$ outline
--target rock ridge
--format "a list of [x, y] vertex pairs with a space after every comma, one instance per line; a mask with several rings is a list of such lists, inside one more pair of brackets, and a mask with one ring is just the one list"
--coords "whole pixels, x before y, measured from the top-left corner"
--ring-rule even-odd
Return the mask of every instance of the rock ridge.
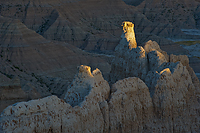
[[[100, 70], [96, 69], [91, 72], [91, 68], [88, 66], [82, 65], [78, 68], [78, 72], [75, 76], [71, 84], [67, 89], [64, 95], [64, 101], [56, 96], [51, 96], [41, 99], [17, 103], [8, 107], [1, 113], [0, 124], [0, 131], [5, 132], [54, 132], [58, 133], [65, 132], [103, 132], [107, 133], [134, 132], [200, 132], [200, 86], [199, 81], [191, 67], [189, 65], [189, 60], [187, 56], [181, 55], [169, 55], [164, 51], [162, 51], [157, 43], [153, 41], [148, 41], [143, 48], [142, 46], [132, 47], [131, 42], [127, 41], [128, 36], [124, 36], [128, 32], [135, 32], [132, 30], [127, 30], [121, 34], [123, 34], [122, 40], [116, 48], [115, 55], [111, 65], [110, 80], [108, 81], [104, 80]], [[126, 28], [127, 24], [123, 24], [123, 28]]]

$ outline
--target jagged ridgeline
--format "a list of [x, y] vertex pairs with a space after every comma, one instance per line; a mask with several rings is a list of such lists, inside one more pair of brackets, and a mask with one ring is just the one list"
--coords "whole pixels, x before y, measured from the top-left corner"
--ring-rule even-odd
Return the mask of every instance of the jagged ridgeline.
[[91, 72], [91, 67], [82, 65], [78, 68], [78, 72], [75, 76], [73, 81], [67, 89], [63, 100], [55, 96], [51, 96], [36, 100], [32, 100], [27, 102], [20, 102], [8, 107], [1, 113], [0, 124], [0, 132], [29, 132], [46, 133], [51, 132], [55, 133], [68, 132], [108, 132], [112, 133], [127, 132], [200, 132], [200, 86], [199, 81], [193, 70], [189, 65], [189, 60], [187, 56], [183, 55], [169, 55], [160, 49], [159, 45], [154, 41], [148, 41], [144, 47], [138, 46], [135, 40], [134, 25], [130, 22], [123, 22], [123, 28], [124, 32], [122, 33], [121, 40], [115, 51], [115, 57], [113, 60], [109, 81], [104, 80], [101, 71], [97, 69]]

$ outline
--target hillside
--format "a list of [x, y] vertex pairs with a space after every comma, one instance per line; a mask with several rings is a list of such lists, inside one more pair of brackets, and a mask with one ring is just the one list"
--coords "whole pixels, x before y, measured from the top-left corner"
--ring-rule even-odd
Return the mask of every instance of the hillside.
[[[97, 55], [88, 53], [81, 50], [77, 48], [72, 45], [62, 42], [47, 40], [43, 37], [34, 31], [29, 29], [23, 24], [19, 20], [10, 18], [0, 17], [0, 25], [1, 29], [0, 38], [0, 60], [1, 64], [0, 69], [0, 73], [2, 77], [6, 77], [10, 80], [5, 80], [6, 84], [2, 83], [0, 89], [2, 97], [0, 99], [3, 99], [4, 95], [6, 95], [6, 100], [13, 100], [12, 96], [10, 97], [9, 95], [14, 95], [12, 91], [8, 94], [6, 88], [10, 87], [15, 89], [15, 86], [11, 84], [13, 79], [17, 78], [19, 81], [16, 89], [20, 88], [23, 93], [25, 92], [25, 96], [21, 99], [25, 100], [42, 97], [49, 95], [55, 94], [59, 97], [61, 95], [66, 86], [68, 86], [73, 77], [76, 72], [76, 67], [81, 64], [89, 64], [94, 67], [98, 67], [105, 71], [102, 73], [106, 76], [109, 72], [110, 66], [105, 59], [101, 59], [101, 55]], [[39, 95], [33, 97], [29, 94], [32, 90]], [[17, 101], [22, 101], [16, 97], [13, 103]], [[8, 102], [4, 104], [8, 105], [12, 103]], [[1, 112], [4, 108], [0, 108]]]
[[199, 132], [200, 128], [200, 103], [199, 99], [200, 93], [200, 84], [198, 79], [193, 70], [189, 65], [189, 58], [185, 55], [169, 55], [161, 49], [157, 42], [149, 40], [144, 46], [137, 46], [134, 30], [134, 24], [126, 21], [123, 24], [123, 32], [119, 43], [115, 49], [115, 56], [111, 64], [111, 70], [109, 74], [109, 79], [105, 80], [101, 72], [98, 68], [91, 70], [91, 67], [84, 65], [79, 66], [72, 82], [64, 91], [61, 99], [54, 95], [39, 99], [26, 102], [20, 102], [7, 107], [1, 114], [0, 119], [0, 132], [41, 132], [45, 133], [80, 132], [93, 132], [110, 133], [133, 132]]
[[[170, 13], [166, 13], [162, 16], [160, 13], [162, 8], [156, 8], [161, 5], [154, 2], [150, 2], [154, 5], [149, 4], [145, 1], [136, 7], [128, 5], [120, 0], [108, 0], [110, 1], [102, 0], [97, 0], [93, 1], [89, 0], [74, 1], [66, 0], [49, 1], [45, 0], [39, 1], [27, 0], [19, 1], [12, 2], [14, 1], [1, 1], [0, 4], [1, 4], [0, 13], [2, 16], [7, 17], [18, 19], [30, 29], [31, 29], [38, 33], [47, 39], [60, 41], [69, 43], [87, 51], [97, 51], [95, 52], [104, 51], [113, 51], [118, 42], [121, 33], [120, 29], [120, 25], [124, 20], [128, 20], [136, 24], [135, 28], [138, 44], [141, 44], [151, 39], [157, 41], [160, 45], [172, 43], [172, 42], [164, 38], [173, 38], [180, 37], [184, 38], [188, 37], [180, 29], [179, 23], [173, 23], [170, 21], [171, 17], [165, 17]], [[149, 16], [152, 14], [147, 9], [152, 10], [148, 8], [157, 9], [153, 12], [158, 12], [158, 14], [154, 14], [153, 16]], [[192, 19], [190, 23], [188, 20], [187, 24], [191, 24], [190, 28], [196, 27], [195, 20], [193, 23]], [[191, 14], [191, 11], [182, 17], [186, 17]], [[196, 9], [198, 4], [196, 1], [194, 5]], [[199, 38], [197, 37], [191, 36], [188, 38]], [[157, 18], [153, 19], [155, 15]], [[150, 6], [149, 8], [144, 5]]]
[[[1, 0], [0, 3], [0, 67], [0, 76], [6, 83], [2, 83], [0, 88], [1, 96], [1, 103], [0, 112], [7, 106], [16, 102], [45, 97], [53, 94], [61, 97], [69, 84], [71, 83], [76, 72], [76, 67], [82, 65], [87, 65], [93, 68], [100, 68], [105, 79], [108, 81], [111, 68], [112, 60], [115, 56], [114, 51], [120, 41], [121, 31], [121, 23], [125, 20], [130, 21], [134, 23], [137, 46], [144, 46], [148, 40], [152, 40], [157, 42], [163, 50], [170, 54], [188, 54], [188, 51], [184, 49], [178, 44], [173, 43], [170, 39], [200, 39], [199, 35], [189, 35], [184, 33], [181, 29], [186, 28], [199, 29], [200, 21], [200, 2], [197, 0], [172, 1], [160, 0], [145, 0], [141, 1], [135, 0], [131, 1], [125, 0], [74, 0], [20, 0], [16, 1], [10, 0]], [[196, 73], [200, 73], [199, 65], [200, 63], [199, 59], [191, 57], [190, 64]], [[17, 97], [13, 96], [18, 91], [24, 95]], [[17, 84], [10, 84], [17, 80]], [[8, 91], [9, 89], [14, 91]]]
[[200, 9], [199, 11], [200, 2], [193, 0], [169, 0], [171, 1], [163, 0], [144, 0], [141, 4], [137, 6], [138, 11], [139, 11], [143, 14], [152, 22], [157, 22], [161, 23], [170, 24], [176, 27], [183, 29], [191, 29], [200, 28], [200, 17], [199, 19]]

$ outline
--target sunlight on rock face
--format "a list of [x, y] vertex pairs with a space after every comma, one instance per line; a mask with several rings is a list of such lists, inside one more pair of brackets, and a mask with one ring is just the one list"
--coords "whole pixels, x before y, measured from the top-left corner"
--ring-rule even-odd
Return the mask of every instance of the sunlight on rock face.
[[163, 69], [160, 73], [161, 74], [168, 73], [166, 74], [171, 74], [171, 72], [169, 68], [167, 68]]
[[[82, 65], [78, 67], [80, 76], [83, 77], [86, 77], [84, 76], [89, 77], [93, 77], [92, 73], [91, 72], [91, 68], [88, 66], [86, 66]], [[81, 75], [82, 75], [83, 76], [81, 76]]]
[[[100, 70], [97, 67], [91, 74], [91, 67], [83, 65], [82, 65], [78, 67], [78, 72], [68, 89], [65, 95], [65, 96], [64, 100], [68, 103], [73, 107], [78, 105], [81, 106], [82, 102], [86, 99], [88, 99], [84, 97], [88, 97], [89, 93], [93, 92], [98, 93], [97, 91], [102, 91], [104, 91], [101, 93], [104, 94], [104, 92], [108, 98], [108, 94], [109, 89], [105, 89], [105, 88], [102, 90], [101, 90], [102, 88], [99, 89], [98, 86], [103, 84], [105, 85], [101, 87], [103, 87], [109, 88], [108, 85], [107, 81], [105, 81]], [[95, 97], [101, 99], [104, 97], [98, 96]], [[105, 90], [107, 91], [105, 92], [104, 90]]]
[[135, 39], [134, 24], [131, 22], [125, 21], [122, 23], [124, 34], [125, 32], [125, 37], [129, 43], [129, 49], [136, 48], [137, 46], [136, 39]]
[[149, 40], [144, 46], [137, 46], [134, 30], [134, 23], [124, 21], [123, 24], [123, 32], [121, 36], [121, 40], [115, 49], [115, 56], [112, 61], [109, 81], [105, 80], [100, 70], [97, 68], [91, 72], [91, 67], [84, 65], [78, 66], [78, 71], [71, 84], [66, 90], [64, 100], [61, 99], [56, 96], [50, 96], [42, 99], [34, 100], [27, 102], [21, 102], [7, 107], [0, 115], [0, 132], [15, 132], [19, 133], [24, 132], [51, 133], [72, 132], [99, 132], [103, 133], [136, 132], [200, 132], [200, 119], [199, 115], [200, 109], [199, 103], [200, 89], [199, 81], [189, 64], [189, 58], [185, 55], [168, 55], [167, 52], [161, 50], [157, 42]]

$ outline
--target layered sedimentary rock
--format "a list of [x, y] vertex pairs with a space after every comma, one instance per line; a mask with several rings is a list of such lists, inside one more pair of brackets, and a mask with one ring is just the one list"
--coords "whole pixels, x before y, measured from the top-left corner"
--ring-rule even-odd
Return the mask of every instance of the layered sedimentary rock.
[[192, 68], [190, 67], [189, 62], [189, 58], [185, 55], [177, 55], [179, 56], [171, 54], [170, 57], [170, 62], [175, 62], [175, 63], [179, 61], [180, 62], [185, 66], [186, 66], [187, 69], [192, 79], [192, 81], [196, 88], [198, 88], [200, 85], [199, 80]]
[[[90, 70], [91, 68], [87, 66], [80, 66], [78, 73], [65, 96], [65, 100], [70, 103], [67, 103], [56, 96], [50, 96], [42, 99], [25, 102], [18, 103], [8, 107], [2, 113], [0, 122], [2, 131], [7, 132], [13, 132], [11, 131], [20, 132], [81, 132], [107, 132], [109, 129], [109, 124], [108, 107], [107, 100], [110, 92], [110, 88], [107, 81], [104, 80], [100, 71], [97, 69], [92, 72], [92, 74]], [[80, 106], [74, 106], [78, 104]]]
[[0, 81], [1, 79], [0, 86], [0, 112], [4, 111], [2, 110], [4, 109], [8, 106], [17, 102], [25, 101], [28, 100], [28, 97], [25, 92], [21, 89], [20, 80], [18, 79], [17, 78], [12, 80], [5, 76], [6, 75], [0, 74]]
[[20, 78], [16, 77], [11, 78], [10, 75], [6, 75], [2, 73], [0, 73], [0, 112], [1, 112], [8, 106], [15, 103], [23, 101], [27, 101], [31, 99], [36, 99], [41, 97], [41, 94], [33, 87], [27, 84], [26, 86], [27, 88], [21, 86], [21, 82]]
[[198, 79], [196, 79], [194, 71], [189, 66], [189, 61], [187, 57], [183, 55], [179, 56], [173, 55], [169, 56], [166, 52], [162, 51], [157, 43], [149, 40], [144, 47], [139, 46], [135, 48], [130, 48], [129, 41], [121, 41], [116, 50], [116, 56], [113, 60], [112, 65], [112, 69], [110, 78], [111, 90], [107, 81], [105, 81], [99, 69], [97, 69], [92, 72], [90, 67], [82, 65], [78, 68], [78, 72], [75, 76], [71, 84], [67, 89], [63, 101], [55, 96], [52, 96], [37, 100], [33, 100], [28, 102], [23, 102], [12, 105], [8, 107], [2, 112], [0, 122], [0, 131], [5, 132], [11, 132], [15, 130], [17, 132], [98, 132], [109, 132], [113, 133], [120, 132], [200, 132], [200, 98], [200, 87]]
[[192, 80], [188, 71], [180, 62], [175, 63], [164, 63], [157, 72], [149, 71], [147, 76], [145, 82], [136, 77], [130, 77], [118, 81], [110, 88], [107, 81], [103, 79], [101, 72], [97, 69], [91, 73], [89, 66], [80, 66], [78, 72], [68, 90], [63, 101], [55, 96], [51, 96], [41, 99], [18, 103], [8, 107], [2, 112], [0, 122], [1, 126], [0, 131], [5, 132], [74, 132], [145, 132], [198, 132], [200, 128], [199, 125], [200, 120], [199, 113], [199, 105], [196, 88], [192, 83]]
[[[86, 96], [93, 91], [95, 91], [95, 93], [99, 93], [100, 95], [96, 97], [99, 100], [97, 101], [102, 101], [103, 99], [107, 99], [109, 94], [109, 87], [107, 81], [104, 80], [101, 73], [99, 69], [94, 70], [91, 74], [91, 68], [87, 66], [83, 66], [83, 65], [79, 67], [79, 72], [75, 77], [75, 78], [72, 83], [67, 90], [64, 100], [71, 105], [74, 106], [81, 104], [85, 97]], [[101, 93], [97, 92], [100, 91], [101, 91]]]
[[140, 79], [136, 77], [130, 77], [122, 80], [117, 81], [116, 83], [112, 85], [111, 92], [111, 98], [109, 102], [109, 109], [110, 127], [110, 131], [111, 133], [132, 132], [145, 132], [152, 131], [151, 128], [152, 128], [154, 119], [153, 118], [153, 105], [148, 88], [144, 82]]
[[[46, 39], [34, 31], [29, 29], [21, 22], [17, 19], [13, 19], [0, 16], [0, 40], [1, 44], [0, 49], [0, 61], [2, 65], [0, 67], [0, 72], [10, 78], [18, 77], [20, 80], [22, 90], [25, 92], [31, 88], [40, 94], [42, 97], [54, 94], [58, 96], [62, 95], [64, 91], [73, 79], [74, 75], [76, 72], [76, 67], [82, 64], [87, 64], [94, 68], [99, 67], [104, 75], [108, 75], [110, 66], [100, 55], [92, 54], [83, 51], [69, 44], [55, 41], [51, 41]], [[105, 74], [103, 70], [104, 67], [107, 72]]]
[[[170, 56], [164, 51], [161, 50], [158, 44], [154, 41], [149, 40], [145, 45], [143, 52], [136, 51], [133, 57], [130, 51], [135, 51], [143, 47], [132, 48], [131, 50], [126, 44], [126, 48], [120, 44], [116, 47], [123, 49], [124, 55], [116, 50], [116, 56], [113, 62], [111, 71], [110, 82], [112, 83], [119, 80], [121, 85], [125, 79], [123, 78], [131, 77], [128, 75], [126, 75], [125, 70], [129, 70], [131, 76], [137, 76], [137, 77], [144, 78], [143, 80], [147, 86], [150, 93], [150, 98], [152, 101], [153, 111], [151, 115], [153, 123], [149, 123], [142, 130], [152, 132], [152, 131], [161, 132], [189, 132], [191, 131], [198, 132], [200, 127], [198, 125], [200, 117], [198, 113], [199, 111], [199, 94], [200, 86], [199, 81], [194, 72], [189, 65], [189, 60], [187, 56], [183, 55], [176, 56], [171, 54]], [[114, 127], [113, 131], [119, 131], [117, 132], [126, 131], [135, 131], [128, 128], [122, 128], [127, 124], [123, 120], [127, 117], [120, 117], [125, 113], [121, 109], [119, 113], [116, 110], [116, 119], [119, 121], [121, 128], [115, 129]], [[142, 52], [144, 58], [146, 58], [146, 68], [132, 61], [136, 57], [141, 55]], [[122, 101], [118, 103], [123, 103], [126, 98], [126, 94], [122, 91], [121, 97], [118, 93], [121, 100]], [[129, 89], [130, 84], [126, 82], [125, 85]], [[140, 132], [139, 128], [136, 125], [135, 129]], [[138, 58], [137, 61], [140, 62], [141, 58]], [[115, 114], [113, 110], [113, 112], [110, 117]], [[138, 76], [139, 75], [144, 75], [142, 77]], [[128, 58], [134, 58], [132, 59], [126, 59]], [[134, 123], [133, 119], [131, 123]], [[131, 97], [128, 98], [131, 99]]]
[[155, 50], [161, 53], [165, 56], [166, 61], [169, 61], [169, 55], [167, 54], [168, 53], [160, 49], [160, 47], [157, 42], [150, 40], [149, 41], [145, 43], [144, 48], [144, 49], [147, 54], [152, 51]]
[[[151, 0], [151, 2], [147, 1], [149, 0], [145, 0], [137, 7], [139, 11], [143, 13], [149, 20], [156, 23], [157, 22], [161, 23], [170, 24], [177, 27], [181, 27], [183, 29], [189, 28], [194, 29], [199, 27], [199, 23], [198, 16], [199, 11], [198, 10], [200, 3], [195, 0], [189, 0], [179, 1], [173, 0], [169, 1], [165, 0]], [[127, 1], [129, 0], [125, 0], [123, 1]]]
[[[147, 57], [143, 48], [144, 47], [138, 46], [137, 48], [137, 44], [135, 38], [134, 30], [125, 30], [130, 28], [129, 24], [130, 25], [134, 25], [130, 22], [128, 23], [129, 25], [125, 24], [128, 22], [124, 22], [123, 28], [123, 32], [121, 36], [122, 40], [121, 38], [120, 44], [116, 46], [115, 51], [115, 57], [112, 64], [111, 69], [110, 79], [111, 83], [113, 83], [120, 79], [122, 79], [126, 77], [139, 77], [142, 79], [143, 79], [147, 72], [147, 66], [148, 68], [147, 61]], [[131, 37], [130, 37], [128, 36], [133, 36]]]
[[126, 42], [130, 42], [129, 43], [128, 45], [129, 49], [136, 48], [137, 46], [135, 35], [134, 28], [134, 24], [130, 22], [127, 21], [123, 22], [123, 26], [122, 24], [123, 28], [124, 34], [123, 33], [121, 37], [122, 39], [120, 43], [122, 44], [126, 44]]
[[[82, 49], [90, 51], [92, 50], [99, 51], [114, 50], [115, 47], [120, 39], [119, 37], [121, 33], [120, 26], [121, 20], [125, 20], [134, 21], [136, 28], [137, 38], [139, 43], [142, 43], [152, 39], [156, 40], [159, 44], [165, 44], [172, 43], [172, 41], [163, 38], [165, 37], [186, 36], [179, 27], [180, 24], [184, 24], [184, 21], [177, 19], [180, 17], [185, 20], [187, 24], [189, 23], [193, 27], [195, 27], [195, 22], [199, 21], [199, 8], [197, 8], [197, 1], [192, 8], [196, 11], [188, 11], [190, 13], [183, 13], [184, 15], [179, 16], [179, 9], [182, 12], [186, 11], [187, 12], [188, 8], [183, 4], [184, 7], [182, 9], [182, 2], [174, 2], [175, 6], [179, 4], [177, 11], [173, 6], [174, 16], [171, 10], [171, 6], [167, 7], [164, 10], [161, 4], [156, 3], [161, 3], [165, 6], [165, 1], [159, 2], [151, 1], [155, 4], [146, 4], [149, 2], [144, 2], [136, 0], [130, 2], [140, 4], [138, 7], [126, 5], [122, 0], [95, 0], [95, 2], [90, 0], [84, 0], [82, 1], [78, 0], [74, 1], [70, 0], [49, 0], [51, 1], [43, 0], [19, 0], [14, 2], [12, 1], [1, 1], [1, 15], [5, 17], [14, 18], [18, 19], [30, 29], [31, 29], [38, 33], [47, 39], [60, 41], [67, 42], [76, 46]], [[195, 21], [192, 14], [195, 12]], [[176, 21], [169, 24], [167, 23], [170, 21]], [[151, 10], [156, 14], [151, 16], [152, 12]], [[167, 24], [163, 24], [166, 20]], [[190, 19], [187, 20], [188, 16]], [[123, 0], [128, 1], [130, 0]], [[176, 26], [172, 25], [175, 24]]]
[[145, 80], [145, 82], [149, 88], [149, 89], [152, 99], [154, 107], [154, 111], [155, 115], [158, 120], [157, 124], [161, 127], [160, 131], [165, 132], [192, 132], [190, 131], [198, 132], [198, 131], [200, 127], [198, 126], [200, 118], [198, 113], [199, 111], [199, 103], [198, 99], [199, 91], [198, 93], [199, 87], [199, 85], [196, 89], [193, 83], [190, 75], [185, 66], [184, 66], [179, 62], [175, 63], [165, 63], [161, 66], [160, 67], [160, 71], [149, 71], [149, 72]]
[[[115, 57], [112, 63], [111, 69], [110, 80], [112, 84], [118, 80], [128, 77], [134, 77], [132, 76], [140, 77], [143, 81], [146, 76], [149, 70], [150, 71], [156, 71], [163, 63], [180, 61], [183, 65], [187, 67], [187, 69], [191, 74], [191, 75], [194, 80], [194, 82], [196, 82], [195, 80], [197, 80], [195, 75], [193, 71], [189, 65], [189, 60], [187, 56], [183, 55], [172, 55], [174, 54], [169, 55], [164, 51], [160, 49], [160, 47], [157, 42], [149, 40], [149, 41], [145, 43], [144, 48], [140, 46], [139, 46], [135, 48], [130, 48], [129, 43], [129, 41], [124, 41], [129, 39], [123, 39], [127, 37], [124, 35], [128, 33], [125, 29], [122, 35], [122, 39], [119, 44], [115, 49]], [[135, 31], [131, 31], [129, 32], [133, 32]]]

